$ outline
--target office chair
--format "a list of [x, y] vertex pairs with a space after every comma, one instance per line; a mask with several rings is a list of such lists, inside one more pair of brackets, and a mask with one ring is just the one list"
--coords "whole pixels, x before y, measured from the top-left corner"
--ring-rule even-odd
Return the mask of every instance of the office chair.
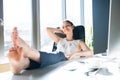
[[[73, 31], [73, 39], [76, 40], [80, 39], [81, 40], [85, 42], [85, 29], [83, 25], [78, 25], [77, 27], [76, 25]], [[57, 47], [57, 43], [55, 41], [53, 44], [52, 52], [56, 51]], [[55, 33], [56, 35], [62, 38], [65, 38], [67, 36], [65, 34], [57, 33]]]

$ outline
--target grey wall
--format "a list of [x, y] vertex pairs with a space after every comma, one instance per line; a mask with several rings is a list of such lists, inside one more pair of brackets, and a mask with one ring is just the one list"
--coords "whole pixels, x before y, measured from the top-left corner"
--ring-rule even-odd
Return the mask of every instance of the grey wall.
[[[1, 37], [5, 36], [3, 34], [3, 26], [0, 25], [0, 54], [0, 58], [4, 53], [3, 54], [4, 48], [4, 46], [1, 46], [2, 45], [4, 45], [4, 38], [1, 38]], [[3, 0], [0, 0], [0, 18], [4, 19], [3, 18]]]
[[109, 17], [109, 8], [110, 0], [93, 0], [93, 7], [92, 5], [93, 9], [93, 31], [94, 45], [94, 51], [95, 55], [97, 53], [105, 52], [107, 48], [108, 33], [108, 29]]

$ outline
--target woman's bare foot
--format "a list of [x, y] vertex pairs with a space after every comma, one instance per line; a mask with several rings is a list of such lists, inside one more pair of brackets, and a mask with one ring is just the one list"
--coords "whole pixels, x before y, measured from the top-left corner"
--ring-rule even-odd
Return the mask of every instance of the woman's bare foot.
[[21, 70], [22, 70], [28, 67], [30, 62], [29, 63], [29, 59], [24, 57], [23, 54], [23, 49], [21, 47], [15, 46], [17, 47], [13, 47], [9, 49], [9, 51], [8, 56], [11, 68], [12, 72], [15, 74], [19, 74]]
[[14, 47], [17, 46], [18, 36], [18, 34], [17, 27], [14, 27], [11, 35], [12, 41]]
[[11, 35], [12, 42], [14, 47], [18, 46], [24, 48], [23, 50], [24, 54], [24, 56], [26, 56], [30, 48], [29, 45], [26, 44], [24, 40], [23, 40], [19, 37], [17, 27], [14, 27]]
[[12, 37], [12, 42], [14, 47], [18, 46], [23, 48], [23, 56], [27, 58], [29, 58], [36, 61], [37, 62], [39, 62], [40, 55], [38, 51], [30, 47], [23, 39], [19, 37], [17, 27], [14, 27], [12, 32], [11, 39]]

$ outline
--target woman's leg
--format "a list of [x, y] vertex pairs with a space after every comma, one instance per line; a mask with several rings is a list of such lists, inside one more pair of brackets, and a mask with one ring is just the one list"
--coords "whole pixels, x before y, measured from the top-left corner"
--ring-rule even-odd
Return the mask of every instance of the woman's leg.
[[17, 46], [18, 47], [13, 47], [9, 49], [8, 57], [10, 64], [11, 69], [14, 74], [19, 74], [20, 71], [28, 67], [30, 63], [29, 59], [24, 57], [23, 55], [24, 53], [23, 54], [23, 49], [22, 48]]
[[43, 52], [41, 50], [40, 55], [41, 55], [40, 62], [40, 68], [42, 68], [50, 65], [55, 64], [59, 62], [68, 60], [64, 55], [64, 53], [63, 52], [59, 52], [55, 54], [51, 53]]
[[22, 40], [18, 35], [18, 33], [17, 28], [14, 28], [11, 36], [13, 44], [13, 45], [12, 49], [11, 47], [8, 54], [9, 62], [10, 60], [11, 69], [15, 75], [16, 74], [19, 73], [21, 70], [26, 68], [29, 67], [30, 63], [30, 60], [28, 59], [32, 59], [34, 61], [39, 63], [40, 61], [40, 55], [38, 51], [29, 47], [25, 42], [25, 41]]
[[[42, 53], [42, 52], [40, 53], [36, 50], [29, 47], [25, 42], [25, 41], [22, 40], [18, 35], [18, 33], [17, 28], [14, 28], [12, 34], [12, 40], [14, 47], [12, 48], [10, 48], [8, 55], [8, 56], [12, 70], [14, 73], [15, 74], [19, 73], [20, 71], [26, 68], [29, 68], [30, 64], [30, 59], [33, 59], [31, 60], [38, 62], [39, 64], [39, 62], [41, 63], [41, 67], [44, 67], [49, 65], [54, 64], [61, 61], [67, 60], [64, 55], [63, 53], [56, 54], [52, 54]], [[33, 63], [37, 64], [35, 62]], [[41, 55], [41, 59], [40, 57]], [[32, 66], [34, 66], [33, 64]]]
[[15, 27], [12, 32], [12, 35], [11, 36], [14, 47], [17, 46], [24, 48], [23, 49], [23, 54], [24, 52], [23, 56], [31, 59], [37, 62], [39, 62], [40, 58], [40, 55], [38, 51], [32, 48], [27, 44], [26, 44], [24, 40], [19, 37], [18, 32], [16, 27]]

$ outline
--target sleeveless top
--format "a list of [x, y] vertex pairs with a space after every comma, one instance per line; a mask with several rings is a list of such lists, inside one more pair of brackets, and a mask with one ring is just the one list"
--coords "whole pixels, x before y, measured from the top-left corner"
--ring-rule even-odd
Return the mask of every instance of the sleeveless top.
[[80, 51], [80, 45], [79, 47], [80, 41], [81, 40], [77, 40], [67, 41], [66, 38], [64, 38], [60, 40], [57, 45], [57, 51], [62, 52], [65, 54], [70, 54]]

